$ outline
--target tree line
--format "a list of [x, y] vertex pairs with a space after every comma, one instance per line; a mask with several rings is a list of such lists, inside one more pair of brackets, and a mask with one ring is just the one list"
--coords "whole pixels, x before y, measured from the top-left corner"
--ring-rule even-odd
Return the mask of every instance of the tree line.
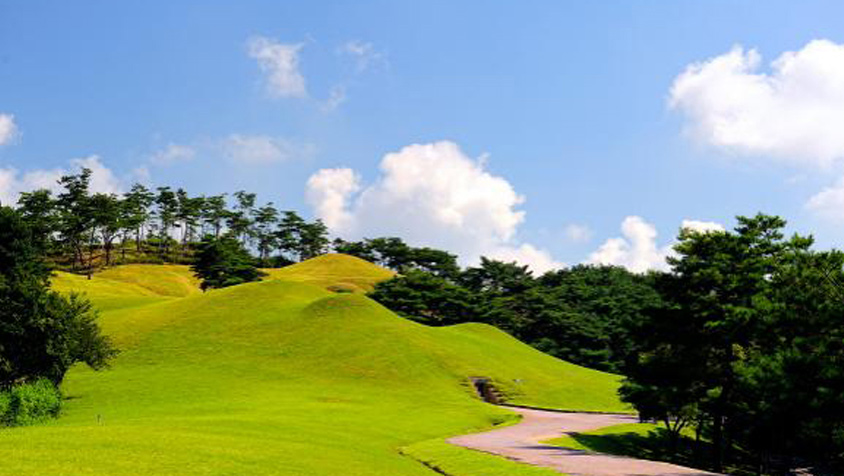
[[[135, 184], [128, 193], [121, 194], [90, 193], [91, 171], [83, 168], [79, 173], [66, 175], [59, 180], [60, 190], [56, 195], [45, 189], [22, 193], [16, 205], [24, 221], [42, 241], [41, 246], [45, 253], [72, 271], [93, 271], [96, 267], [113, 265], [116, 261], [167, 262], [190, 263], [201, 239], [233, 238], [246, 248], [254, 250], [261, 266], [281, 266], [325, 253], [330, 243], [325, 225], [319, 220], [308, 222], [293, 211], [278, 210], [273, 203], [258, 204], [255, 193], [237, 191], [230, 199], [225, 195], [191, 196], [184, 190], [163, 186], [152, 190], [141, 184]], [[115, 256], [115, 249], [119, 249], [119, 261]]]

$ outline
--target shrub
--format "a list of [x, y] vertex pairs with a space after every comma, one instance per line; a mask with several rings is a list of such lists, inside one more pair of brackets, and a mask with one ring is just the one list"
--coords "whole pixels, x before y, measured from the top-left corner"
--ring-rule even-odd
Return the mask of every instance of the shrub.
[[11, 406], [11, 396], [10, 392], [6, 391], [0, 391], [0, 426], [3, 426], [7, 424], [7, 420], [10, 412]]
[[40, 379], [32, 383], [24, 384], [13, 387], [10, 391], [0, 394], [0, 418], [6, 426], [21, 426], [34, 424], [58, 416], [61, 406], [61, 394], [55, 385], [47, 379]]

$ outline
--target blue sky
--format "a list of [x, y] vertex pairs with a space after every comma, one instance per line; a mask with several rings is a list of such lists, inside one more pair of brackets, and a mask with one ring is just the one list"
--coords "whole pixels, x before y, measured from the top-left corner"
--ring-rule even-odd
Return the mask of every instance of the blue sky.
[[[842, 86], [815, 87], [817, 77], [836, 79], [844, 56], [834, 48], [844, 43], [844, 2], [820, 1], [437, 2], [212, 2], [0, 1], [0, 111], [13, 125], [0, 148], [0, 198], [47, 180], [52, 172], [94, 162], [104, 168], [103, 188], [118, 191], [136, 179], [207, 194], [246, 189], [258, 192], [261, 199], [326, 218], [338, 233], [355, 236], [395, 233], [417, 243], [444, 246], [466, 255], [490, 254], [519, 259], [574, 263], [592, 259], [635, 267], [654, 267], [685, 219], [732, 225], [732, 216], [763, 211], [786, 216], [795, 231], [814, 232], [822, 247], [841, 246], [842, 150], [830, 124], [844, 117], [823, 109], [844, 104]], [[735, 44], [758, 51], [762, 59], [753, 74], [718, 70], [689, 79], [689, 91], [672, 98], [672, 87], [689, 65], [728, 55]], [[801, 71], [795, 87], [780, 90], [742, 89], [755, 73], [783, 85], [769, 63], [786, 52], [807, 52], [793, 69]], [[747, 119], [730, 126], [738, 139], [711, 125], [728, 116]], [[379, 168], [388, 153], [398, 153], [391, 173]], [[301, 86], [273, 83], [274, 71], [284, 80], [301, 78]], [[417, 178], [403, 175], [412, 164], [422, 165]], [[308, 186], [308, 179], [326, 168], [323, 181]], [[292, 50], [295, 68], [278, 67]], [[826, 40], [826, 48], [808, 48], [813, 40]], [[803, 118], [794, 128], [785, 118]]]

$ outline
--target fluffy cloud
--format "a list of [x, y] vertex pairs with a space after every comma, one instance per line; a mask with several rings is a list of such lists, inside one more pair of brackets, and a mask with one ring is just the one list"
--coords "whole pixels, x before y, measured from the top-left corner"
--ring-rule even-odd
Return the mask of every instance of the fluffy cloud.
[[753, 49], [747, 51], [737, 46], [730, 52], [690, 66], [676, 78], [670, 92], [670, 106], [686, 115], [688, 132], [705, 142], [738, 153], [768, 156], [824, 165], [844, 157], [844, 134], [840, 133], [844, 120], [844, 46], [824, 39], [809, 42], [800, 51], [784, 53], [771, 63], [770, 72], [760, 72], [761, 56]]
[[307, 96], [305, 80], [299, 69], [299, 51], [304, 45], [303, 43], [293, 44], [283, 44], [271, 38], [259, 36], [251, 38], [248, 42], [248, 53], [250, 57], [256, 60], [261, 70], [265, 73], [267, 90], [272, 97], [291, 97], [302, 98]]
[[[657, 231], [654, 225], [647, 222], [639, 216], [628, 216], [622, 221], [621, 229], [623, 237], [610, 238], [597, 250], [590, 255], [586, 262], [590, 264], [596, 264], [622, 266], [634, 272], [640, 273], [650, 270], [665, 270], [669, 268], [666, 259], [674, 254], [673, 247], [675, 242], [672, 240], [669, 244], [662, 246], [657, 245]], [[683, 220], [680, 228], [702, 233], [725, 230], [724, 226], [716, 222], [692, 220]]]
[[11, 143], [18, 135], [18, 129], [14, 120], [14, 116], [10, 114], [0, 114], [0, 146]]
[[261, 135], [249, 135], [233, 134], [221, 142], [221, 147], [224, 155], [231, 161], [242, 164], [263, 165], [277, 163], [310, 155], [312, 151], [312, 147], [308, 145], [299, 145], [285, 139]]
[[30, 171], [21, 175], [17, 170], [10, 168], [0, 169], [0, 204], [15, 204], [20, 193], [40, 189], [47, 189], [57, 193], [61, 188], [58, 182], [62, 175], [79, 172], [83, 167], [92, 170], [90, 189], [92, 193], [120, 193], [124, 188], [121, 180], [108, 168], [103, 164], [97, 155], [90, 156], [71, 160], [69, 168], [42, 169]]
[[386, 63], [386, 59], [384, 54], [376, 50], [372, 43], [365, 42], [358, 40], [352, 40], [345, 43], [340, 49], [341, 53], [351, 56], [355, 61], [355, 65], [358, 72], [362, 72], [377, 65]]
[[355, 226], [354, 216], [348, 209], [350, 197], [360, 190], [360, 177], [351, 169], [343, 168], [335, 169], [322, 169], [310, 177], [306, 186], [306, 201], [314, 207], [316, 215], [320, 217], [331, 230], [347, 231]]
[[150, 158], [151, 162], [156, 165], [169, 165], [174, 163], [193, 160], [196, 155], [195, 149], [189, 146], [170, 143], [165, 148], [155, 152]]
[[525, 243], [517, 246], [504, 246], [483, 254], [489, 258], [507, 262], [517, 262], [523, 265], [527, 265], [534, 273], [539, 274], [564, 267], [564, 263], [555, 260], [548, 251], [537, 248], [530, 244]]
[[556, 264], [547, 253], [515, 240], [517, 229], [524, 220], [524, 212], [516, 209], [524, 200], [505, 179], [490, 174], [481, 162], [469, 158], [453, 142], [443, 141], [435, 143], [410, 145], [397, 152], [386, 154], [380, 164], [381, 176], [374, 184], [363, 187], [356, 173], [349, 169], [324, 169], [313, 175], [307, 184], [306, 197], [318, 216], [323, 219], [333, 232], [349, 238], [399, 235], [415, 245], [431, 246], [458, 253], [468, 263], [473, 263], [482, 255], [518, 260], [533, 267], [538, 271]]
[[658, 247], [656, 243], [657, 233], [655, 226], [647, 222], [639, 216], [628, 216], [623, 221], [621, 227], [623, 237], [609, 239], [588, 257], [587, 263], [596, 264], [622, 266], [634, 272], [640, 273], [651, 269], [662, 270], [667, 268], [666, 258], [670, 252], [671, 246]]
[[680, 228], [694, 231], [700, 233], [705, 233], [715, 231], [725, 231], [725, 227], [717, 222], [706, 221], [690, 220], [683, 220]]
[[805, 207], [811, 212], [821, 218], [833, 223], [840, 223], [844, 222], [844, 177], [835, 184], [822, 190], [810, 198]]

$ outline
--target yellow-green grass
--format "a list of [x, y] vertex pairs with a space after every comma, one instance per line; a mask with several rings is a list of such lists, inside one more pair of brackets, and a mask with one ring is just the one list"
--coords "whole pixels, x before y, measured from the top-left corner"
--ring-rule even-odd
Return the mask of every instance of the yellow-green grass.
[[178, 265], [132, 264], [108, 269], [97, 274], [96, 277], [137, 285], [162, 296], [181, 297], [202, 293], [199, 287], [199, 281], [188, 266]]
[[162, 265], [132, 264], [108, 269], [94, 274], [90, 277], [58, 271], [52, 275], [52, 288], [61, 292], [76, 292], [87, 296], [101, 312], [122, 308], [130, 308], [174, 298], [178, 298], [200, 293], [199, 282], [187, 266], [175, 265]]
[[394, 276], [393, 272], [361, 259], [347, 255], [339, 254], [328, 254], [282, 268], [262, 270], [268, 274], [268, 279], [277, 279], [309, 283], [336, 291], [361, 292], [369, 292], [376, 283], [390, 278]]
[[[548, 357], [491, 327], [475, 324], [433, 329], [401, 318], [360, 294], [335, 294], [318, 285], [279, 279], [179, 297], [158, 295], [131, 274], [150, 272], [146, 268], [116, 269], [113, 278], [58, 276], [53, 285], [63, 290], [84, 289], [95, 302], [109, 304], [100, 317], [103, 328], [122, 349], [109, 371], [94, 372], [80, 366], [71, 370], [62, 386], [67, 399], [62, 417], [46, 425], [0, 430], [0, 475], [304, 475], [430, 475], [435, 473], [408, 455], [449, 468], [453, 476], [476, 476], [483, 474], [536, 475], [535, 469], [489, 455], [447, 446], [442, 437], [485, 428], [513, 417], [509, 411], [478, 401], [467, 380], [471, 376], [491, 377], [514, 402], [555, 408], [617, 411], [626, 409], [615, 397], [618, 377], [585, 369]], [[339, 276], [345, 283], [358, 276]]]

